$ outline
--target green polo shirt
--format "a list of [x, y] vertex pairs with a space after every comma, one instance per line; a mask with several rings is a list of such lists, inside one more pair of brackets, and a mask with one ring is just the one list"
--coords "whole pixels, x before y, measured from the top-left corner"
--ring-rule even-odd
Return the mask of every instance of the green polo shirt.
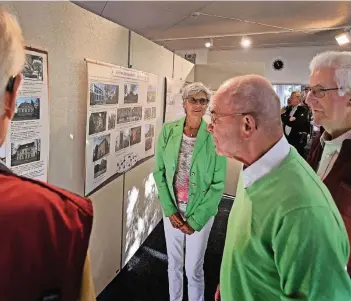
[[226, 241], [221, 270], [220, 284], [222, 301], [278, 301], [298, 300], [321, 301], [351, 301], [351, 281], [345, 269], [349, 254], [349, 244], [347, 234], [342, 219], [334, 202], [328, 190], [318, 177], [302, 158], [297, 153], [292, 147], [287, 157], [278, 166], [247, 189], [240, 183], [235, 201], [228, 222]]

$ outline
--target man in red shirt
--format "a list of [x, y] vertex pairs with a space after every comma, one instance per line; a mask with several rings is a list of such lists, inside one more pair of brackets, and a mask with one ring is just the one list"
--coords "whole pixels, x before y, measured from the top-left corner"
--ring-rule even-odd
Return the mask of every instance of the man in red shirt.
[[[92, 288], [90, 267], [87, 253], [92, 225], [93, 213], [92, 205], [89, 200], [42, 182], [36, 181], [16, 175], [0, 162], [0, 235], [1, 239], [0, 258], [0, 301], [42, 301], [46, 300], [57, 301], [93, 300], [95, 298]], [[9, 124], [14, 114], [17, 94], [22, 78], [21, 72], [25, 59], [23, 35], [15, 18], [0, 6], [0, 147], [4, 142]]]

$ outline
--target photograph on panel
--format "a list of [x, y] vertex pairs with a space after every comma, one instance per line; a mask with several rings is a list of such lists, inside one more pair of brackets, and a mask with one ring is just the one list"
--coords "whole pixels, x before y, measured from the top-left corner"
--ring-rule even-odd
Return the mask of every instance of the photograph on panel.
[[145, 108], [144, 111], [144, 120], [148, 120], [152, 119], [152, 108]]
[[156, 86], [154, 85], [148, 85], [147, 94], [147, 101], [148, 103], [155, 102], [156, 100]]
[[115, 147], [115, 152], [117, 152], [121, 150], [130, 146], [130, 129], [128, 128], [120, 130], [118, 133], [117, 132]]
[[13, 117], [12, 121], [36, 120], [40, 119], [40, 98], [34, 97], [18, 97], [16, 100], [16, 104], [14, 117]]
[[90, 106], [99, 105], [118, 104], [119, 96], [119, 86], [117, 85], [106, 84], [100, 83], [94, 83], [90, 84]]
[[106, 130], [106, 126], [107, 112], [105, 111], [106, 112], [101, 112], [91, 113], [90, 117], [89, 118], [89, 135], [90, 135], [105, 131]]
[[22, 72], [25, 80], [26, 79], [27, 79], [39, 81], [43, 81], [43, 57], [41, 56], [34, 55], [30, 54], [26, 54], [26, 58], [24, 67]]
[[6, 165], [6, 146], [4, 143], [0, 148], [0, 163], [2, 163]]
[[122, 173], [125, 172], [131, 168], [137, 163], [138, 159], [138, 158], [137, 154], [133, 153], [129, 153], [118, 161], [117, 164], [117, 171], [118, 173]]
[[156, 107], [152, 107], [152, 119], [156, 118]]
[[153, 144], [153, 139], [155, 135], [155, 130], [154, 125], [150, 124], [146, 124], [145, 127], [145, 151], [147, 151], [151, 149]]
[[139, 88], [138, 84], [134, 83], [127, 83], [125, 84], [124, 85], [124, 103], [127, 104], [138, 103], [139, 92]]
[[94, 178], [96, 178], [105, 173], [106, 173], [107, 169], [107, 160], [106, 158], [102, 158], [102, 159], [96, 162], [94, 166]]
[[109, 111], [108, 116], [108, 130], [114, 129], [116, 125], [116, 111]]
[[94, 138], [93, 143], [94, 143], [93, 150], [93, 162], [94, 162], [106, 156], [110, 153], [110, 134], [106, 135], [100, 136]]
[[137, 144], [141, 142], [141, 126], [136, 126], [138, 127], [131, 128], [130, 133], [130, 146]]
[[130, 108], [132, 107], [125, 108], [121, 108], [117, 109], [117, 124], [120, 124], [125, 123], [138, 121], [142, 119], [142, 107], [140, 106], [136, 107]]
[[38, 161], [40, 160], [41, 146], [41, 140], [39, 139], [34, 139], [32, 140], [27, 142], [11, 143], [11, 166], [16, 166], [33, 162]]
[[136, 107], [133, 107], [131, 111], [131, 119], [130, 121], [134, 122], [138, 121], [142, 119], [142, 107], [140, 106]]

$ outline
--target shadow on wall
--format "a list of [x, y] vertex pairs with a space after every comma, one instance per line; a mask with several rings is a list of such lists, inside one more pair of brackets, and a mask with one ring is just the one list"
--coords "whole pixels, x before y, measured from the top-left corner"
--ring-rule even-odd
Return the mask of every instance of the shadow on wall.
[[161, 210], [157, 200], [158, 195], [156, 185], [152, 174], [149, 174], [143, 181], [143, 191], [141, 191], [134, 185], [132, 189], [128, 191], [128, 203], [126, 211], [126, 222], [125, 226], [126, 231], [124, 259], [123, 265], [125, 265], [135, 253], [148, 236], [152, 231], [159, 221], [161, 217]]

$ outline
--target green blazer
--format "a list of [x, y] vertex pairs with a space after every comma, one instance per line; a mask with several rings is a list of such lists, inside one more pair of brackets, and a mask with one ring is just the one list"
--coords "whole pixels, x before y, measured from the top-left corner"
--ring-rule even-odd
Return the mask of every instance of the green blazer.
[[[185, 214], [188, 223], [194, 230], [199, 231], [205, 226], [209, 219], [217, 214], [218, 210], [218, 206], [224, 190], [226, 174], [226, 158], [221, 156], [217, 155], [212, 137], [206, 129], [206, 122], [202, 120], [195, 144], [192, 156], [192, 162], [189, 180], [189, 197], [187, 207]], [[174, 177], [178, 162], [178, 158], [182, 140], [185, 118], [181, 119], [164, 125], [158, 139], [155, 156], [156, 161], [153, 173], [158, 190], [159, 197], [165, 216], [170, 216], [178, 212], [173, 185]]]

